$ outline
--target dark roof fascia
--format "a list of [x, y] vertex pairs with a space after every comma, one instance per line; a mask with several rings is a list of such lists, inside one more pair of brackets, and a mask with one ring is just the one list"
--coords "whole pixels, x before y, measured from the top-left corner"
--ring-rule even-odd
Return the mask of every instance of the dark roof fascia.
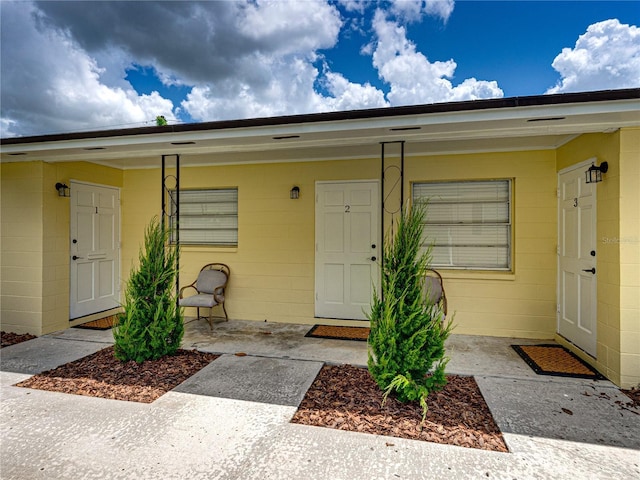
[[146, 127], [79, 132], [20, 137], [12, 137], [0, 139], [1, 145], [11, 145], [89, 139], [170, 133], [177, 133], [284, 125], [327, 122], [431, 114], [507, 108], [625, 100], [640, 99], [640, 88], [529, 96], [464, 101], [356, 110], [256, 118]]

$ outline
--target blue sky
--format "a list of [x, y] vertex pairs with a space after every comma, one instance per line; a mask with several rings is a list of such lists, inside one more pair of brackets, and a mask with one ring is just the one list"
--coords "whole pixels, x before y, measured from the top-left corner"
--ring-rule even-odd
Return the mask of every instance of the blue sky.
[[399, 0], [395, 1], [323, 0], [287, 1], [239, 0], [198, 2], [59, 2], [5, 1], [1, 3], [1, 137], [152, 125], [156, 115], [163, 115], [172, 123], [194, 122], [489, 98], [636, 87], [640, 85], [640, 8], [635, 1], [509, 1]]

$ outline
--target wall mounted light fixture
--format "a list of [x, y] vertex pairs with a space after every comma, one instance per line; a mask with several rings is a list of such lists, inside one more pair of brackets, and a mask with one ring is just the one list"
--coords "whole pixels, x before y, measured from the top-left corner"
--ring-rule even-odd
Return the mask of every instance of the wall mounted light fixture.
[[602, 173], [606, 173], [608, 170], [608, 164], [606, 161], [597, 166], [596, 167], [595, 162], [585, 173], [586, 183], [598, 183], [602, 181]]
[[290, 199], [299, 199], [300, 192], [300, 188], [298, 186], [294, 186], [290, 191]]
[[57, 190], [58, 191], [58, 195], [61, 197], [70, 197], [70, 187], [63, 183], [59, 182], [55, 184], [56, 191]]

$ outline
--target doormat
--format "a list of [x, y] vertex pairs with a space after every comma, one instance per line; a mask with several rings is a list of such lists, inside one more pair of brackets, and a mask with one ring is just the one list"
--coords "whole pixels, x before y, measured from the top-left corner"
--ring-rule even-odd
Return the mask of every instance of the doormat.
[[99, 330], [106, 330], [112, 328], [117, 322], [117, 315], [111, 315], [111, 316], [96, 320], [73, 327], [74, 328], [84, 329]]
[[601, 380], [605, 379], [602, 375], [581, 359], [561, 345], [548, 344], [546, 345], [512, 345], [512, 347], [533, 370], [536, 374], [558, 376], [582, 378]]
[[331, 325], [314, 325], [307, 333], [304, 337], [310, 337], [334, 339], [346, 340], [367, 341], [368, 339], [370, 329], [366, 327], [330, 326]]

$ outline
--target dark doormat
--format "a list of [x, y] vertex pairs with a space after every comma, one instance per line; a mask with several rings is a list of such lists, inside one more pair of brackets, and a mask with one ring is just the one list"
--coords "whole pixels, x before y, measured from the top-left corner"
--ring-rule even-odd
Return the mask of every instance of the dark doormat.
[[542, 345], [512, 345], [512, 347], [535, 372], [536, 374], [558, 376], [582, 378], [601, 380], [606, 379], [602, 375], [581, 359], [561, 345], [547, 344]]
[[113, 315], [100, 319], [99, 319], [73, 327], [74, 328], [86, 329], [99, 330], [106, 330], [112, 328], [117, 322], [117, 315]]
[[369, 327], [363, 327], [333, 326], [327, 325], [314, 325], [304, 337], [310, 337], [334, 339], [346, 340], [367, 341], [369, 334]]

